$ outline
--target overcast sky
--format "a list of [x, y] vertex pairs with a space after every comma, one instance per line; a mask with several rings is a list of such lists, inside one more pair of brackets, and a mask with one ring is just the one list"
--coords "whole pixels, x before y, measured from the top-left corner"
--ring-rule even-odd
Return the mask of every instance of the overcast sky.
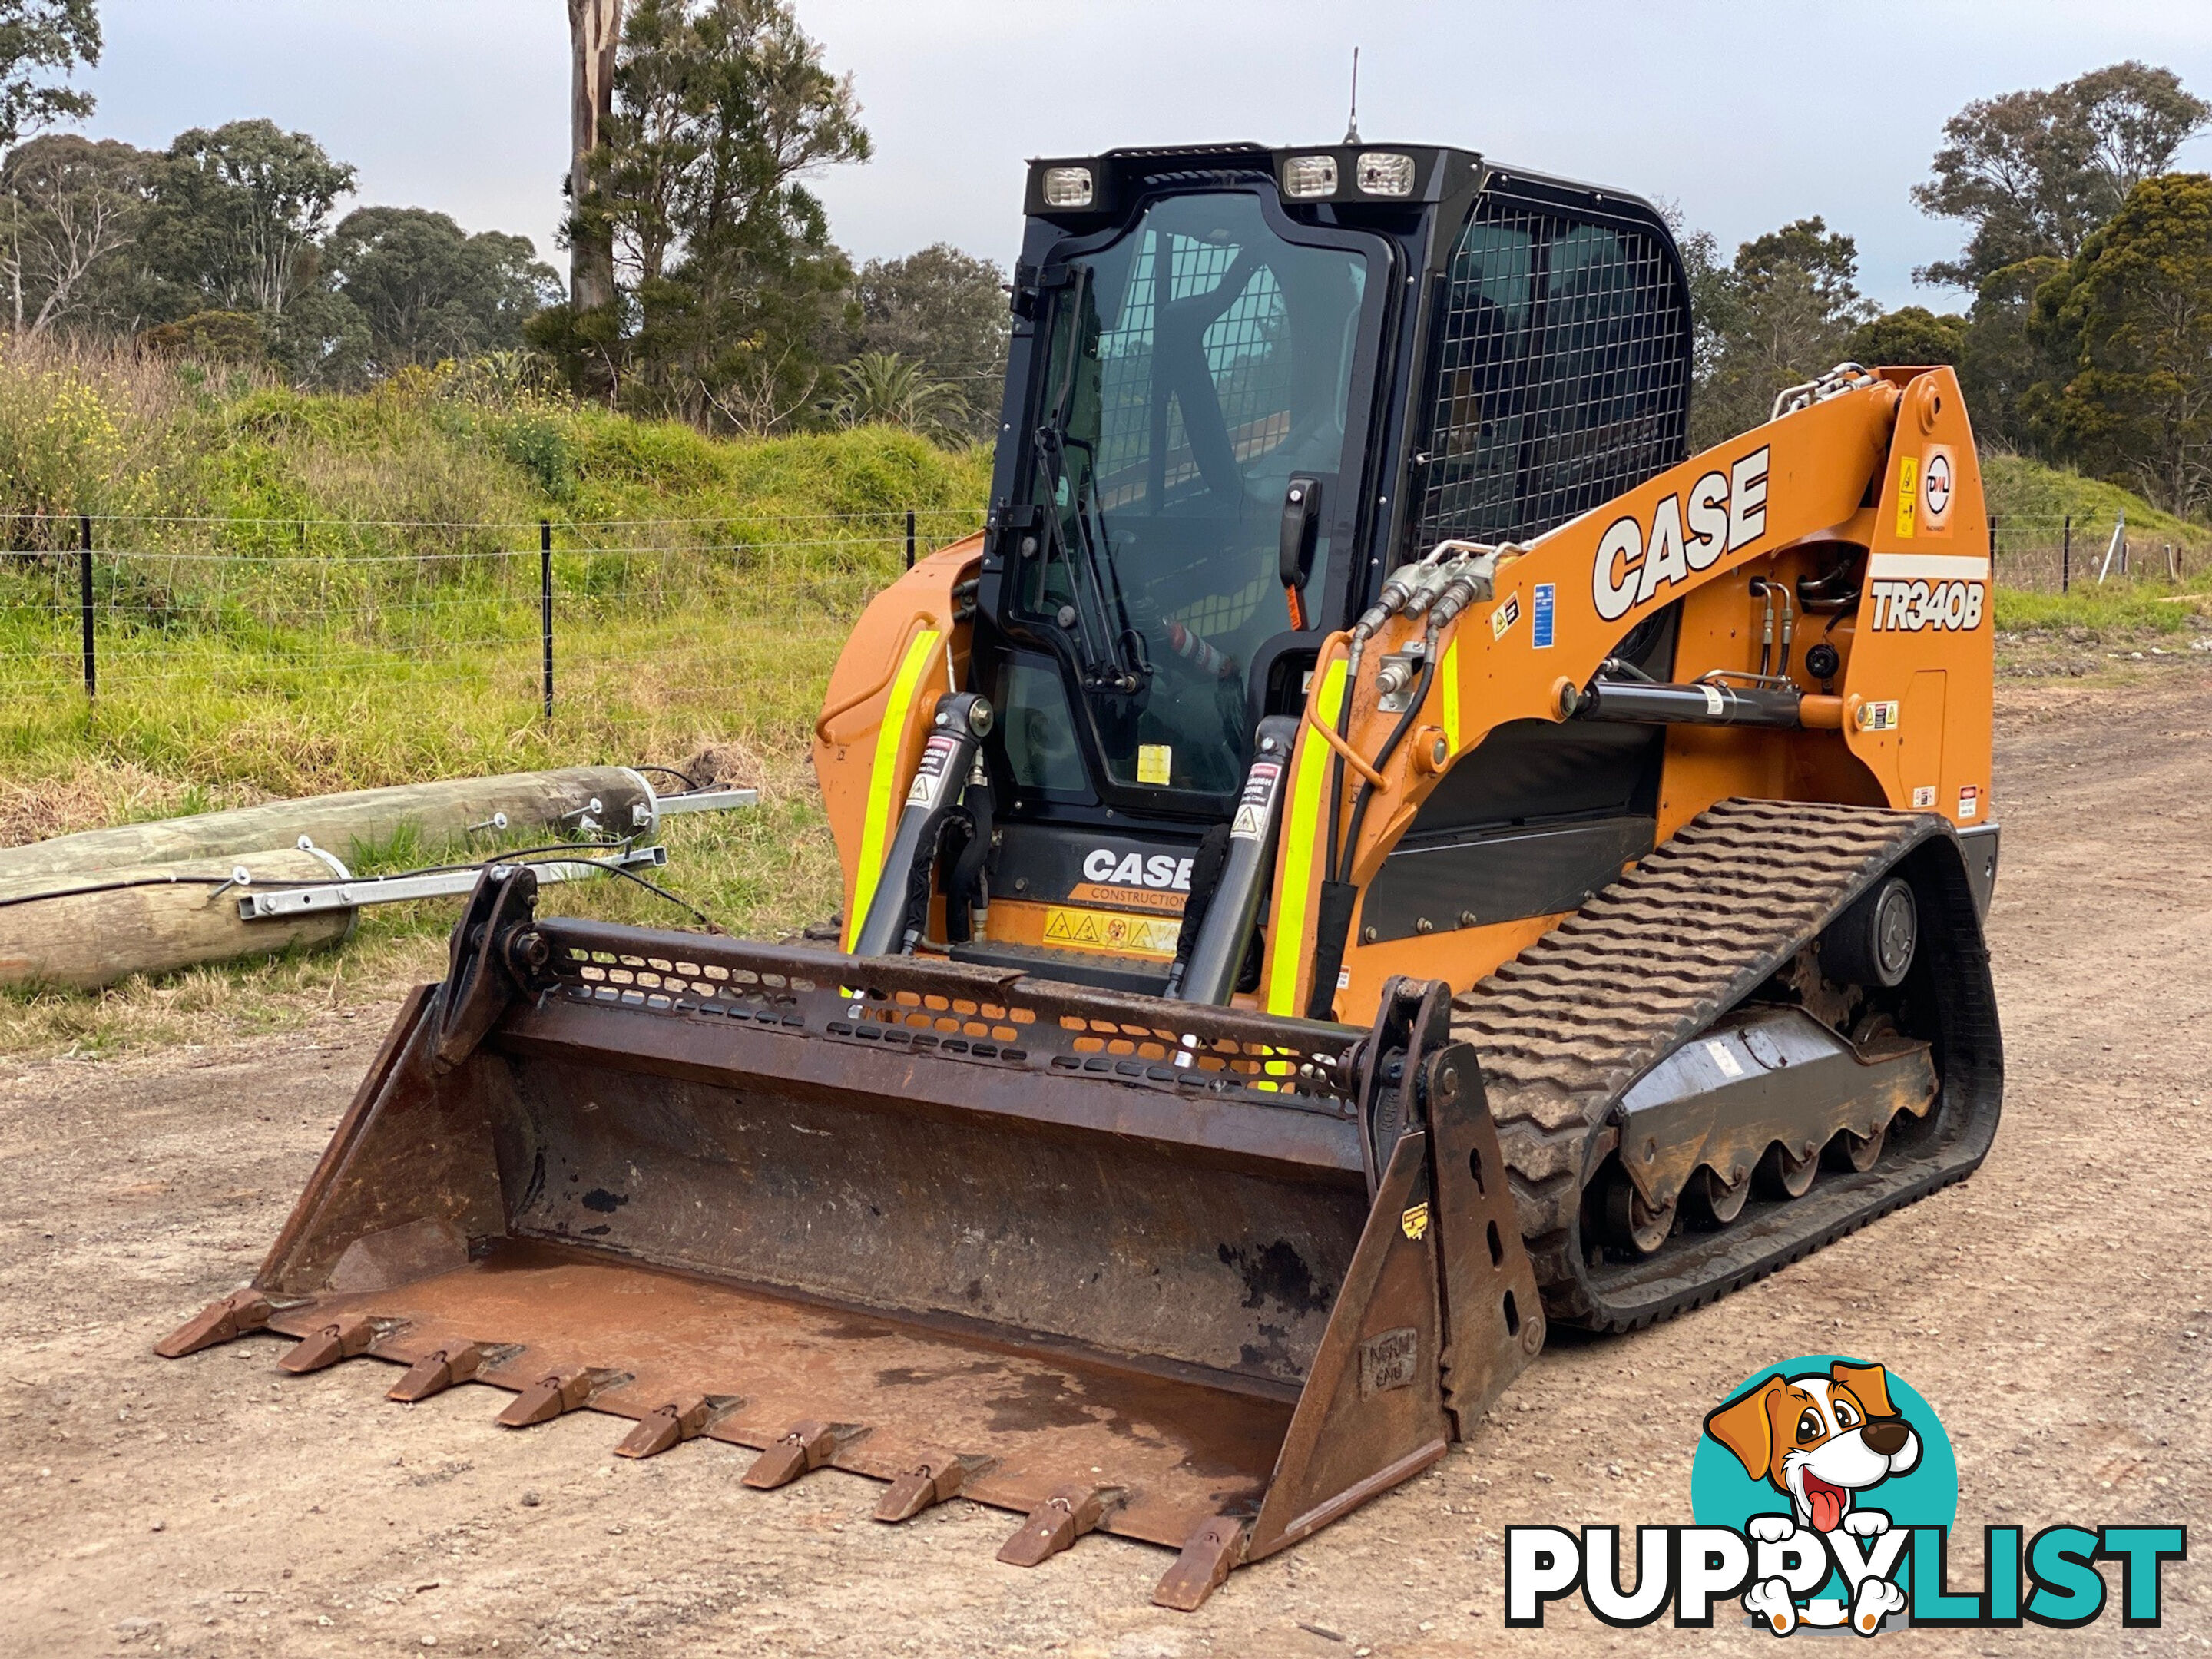
[[[1342, 133], [1351, 47], [1362, 46], [1360, 130], [1370, 139], [1458, 143], [1502, 160], [1678, 201], [1689, 222], [1733, 244], [1795, 217], [1816, 214], [1858, 239], [1863, 288], [1889, 305], [1959, 301], [1911, 285], [1911, 268], [1955, 251], [1963, 233], [1919, 215], [1910, 201], [1948, 116], [1970, 98], [2055, 82], [2130, 56], [2174, 68], [2197, 93], [2212, 97], [2212, 4], [2204, 0], [2012, 0], [1757, 3], [1412, 3], [1410, 0], [797, 0], [799, 16], [835, 70], [853, 74], [878, 159], [817, 178], [837, 240], [858, 258], [894, 255], [941, 240], [1006, 263], [1016, 246], [1024, 157], [1197, 140], [1333, 141]], [[567, 140], [567, 13], [562, 0], [100, 0], [107, 51], [86, 82], [100, 100], [88, 131], [156, 147], [185, 128], [259, 115], [311, 134], [360, 170], [361, 202], [435, 207], [467, 226], [527, 234], [552, 262]], [[2212, 170], [2212, 137], [2186, 148], [2179, 164]]]

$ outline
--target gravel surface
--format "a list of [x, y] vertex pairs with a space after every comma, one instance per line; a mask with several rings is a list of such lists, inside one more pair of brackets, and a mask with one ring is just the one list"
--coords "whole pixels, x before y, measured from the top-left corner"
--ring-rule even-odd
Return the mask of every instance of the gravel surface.
[[[896, 1530], [867, 1523], [879, 1486], [828, 1470], [775, 1493], [742, 1489], [743, 1451], [705, 1442], [641, 1464], [611, 1459], [618, 1423], [586, 1413], [520, 1434], [492, 1425], [505, 1394], [465, 1387], [411, 1409], [383, 1401], [395, 1372], [369, 1361], [295, 1380], [275, 1370], [276, 1340], [258, 1338], [169, 1364], [149, 1347], [175, 1321], [252, 1273], [380, 1036], [381, 1014], [331, 1019], [300, 1036], [101, 1062], [0, 1063], [0, 1651], [44, 1656], [143, 1653], [1062, 1654], [1087, 1659], [1625, 1651], [1771, 1652], [1771, 1638], [1720, 1616], [1717, 1630], [1614, 1632], [1563, 1603], [1543, 1632], [1503, 1632], [1499, 1542], [1507, 1524], [1687, 1522], [1690, 1460], [1704, 1413], [1757, 1368], [1804, 1352], [1879, 1356], [1938, 1407], [1959, 1454], [1963, 1486], [1954, 1580], [1978, 1583], [1980, 1524], [2186, 1522], [2212, 1486], [2206, 1354], [2212, 1350], [2212, 1147], [2203, 1129], [2212, 1059], [2212, 682], [2193, 664], [2121, 690], [2010, 684], [2000, 694], [1997, 797], [2005, 860], [1991, 928], [2008, 1050], [2007, 1118], [1983, 1172], [1719, 1304], [1632, 1338], [1553, 1344], [1476, 1437], [1431, 1471], [1285, 1554], [1240, 1573], [1195, 1616], [1148, 1605], [1166, 1553], [1099, 1536], [1036, 1571], [994, 1561], [1013, 1517], [957, 1502]], [[2166, 1652], [2212, 1639], [2201, 1566], [2169, 1566], [2164, 1631], [2124, 1630], [2116, 1613], [2081, 1632], [1916, 1632], [1892, 1638], [1913, 1652]]]

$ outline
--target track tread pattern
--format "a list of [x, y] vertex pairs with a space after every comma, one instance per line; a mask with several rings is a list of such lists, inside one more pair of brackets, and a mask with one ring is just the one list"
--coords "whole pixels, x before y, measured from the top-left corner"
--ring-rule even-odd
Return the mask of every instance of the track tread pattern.
[[[1709, 808], [1562, 924], [1453, 1002], [1453, 1036], [1476, 1045], [1528, 1249], [1553, 1319], [1600, 1329], [1628, 1328], [1700, 1304], [1759, 1274], [1735, 1274], [1686, 1290], [1661, 1310], [1618, 1318], [1594, 1292], [1575, 1255], [1575, 1221], [1593, 1140], [1607, 1125], [1616, 1100], [1649, 1069], [1751, 993], [1928, 831], [1925, 814], [1829, 804], [1731, 799]], [[1885, 1204], [1827, 1236], [1863, 1224]], [[1790, 1259], [1828, 1240], [1808, 1240]]]

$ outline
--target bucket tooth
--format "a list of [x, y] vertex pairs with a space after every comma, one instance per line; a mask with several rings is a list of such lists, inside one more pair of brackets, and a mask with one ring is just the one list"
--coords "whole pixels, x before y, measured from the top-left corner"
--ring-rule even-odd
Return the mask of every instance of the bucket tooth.
[[278, 1359], [279, 1367], [290, 1374], [301, 1375], [322, 1370], [365, 1352], [377, 1336], [377, 1328], [368, 1318], [355, 1316], [331, 1322], [304, 1338]]
[[456, 1384], [473, 1378], [485, 1362], [484, 1351], [477, 1344], [468, 1344], [455, 1347], [434, 1350], [416, 1361], [387, 1393], [387, 1400], [413, 1404], [441, 1394]]
[[617, 1455], [632, 1458], [651, 1457], [700, 1435], [714, 1422], [742, 1402], [728, 1397], [696, 1395], [681, 1396], [644, 1415], [615, 1449]]
[[956, 1496], [963, 1487], [969, 1476], [988, 1468], [994, 1459], [950, 1455], [931, 1457], [896, 1477], [875, 1510], [872, 1518], [881, 1522], [897, 1523], [909, 1520], [927, 1509]]
[[811, 1420], [798, 1423], [761, 1454], [743, 1478], [744, 1485], [760, 1490], [774, 1490], [831, 1461], [842, 1444], [859, 1437], [860, 1426]]
[[1200, 1526], [1186, 1542], [1179, 1556], [1154, 1589], [1153, 1604], [1183, 1612], [1195, 1611], [1224, 1581], [1229, 1573], [1241, 1562], [1248, 1534], [1245, 1522], [1225, 1516], [1215, 1516]]
[[523, 1390], [496, 1418], [498, 1425], [515, 1429], [544, 1423], [586, 1404], [593, 1389], [594, 1374], [589, 1368], [574, 1367], [548, 1374]]
[[179, 1358], [265, 1328], [275, 1310], [269, 1297], [251, 1288], [236, 1291], [212, 1304], [173, 1331], [155, 1346], [156, 1354], [164, 1358]]
[[1006, 1565], [1033, 1567], [1070, 1547], [1079, 1537], [1097, 1528], [1111, 1504], [1120, 1497], [1119, 1489], [1071, 1484], [1062, 1487], [1030, 1512], [1022, 1526], [998, 1552], [997, 1560]]

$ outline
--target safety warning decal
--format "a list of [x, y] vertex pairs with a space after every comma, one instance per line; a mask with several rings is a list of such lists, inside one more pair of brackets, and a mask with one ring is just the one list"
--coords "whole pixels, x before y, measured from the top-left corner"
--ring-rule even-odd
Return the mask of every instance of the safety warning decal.
[[1042, 943], [1049, 946], [1170, 958], [1174, 956], [1181, 927], [1180, 918], [1152, 917], [1054, 906], [1048, 908]]
[[1922, 786], [1914, 787], [1911, 796], [1911, 806], [1917, 810], [1935, 809], [1937, 800], [1937, 791], [1936, 786]]
[[1503, 602], [1495, 606], [1491, 615], [1491, 624], [1494, 640], [1500, 638], [1510, 629], [1520, 615], [1520, 604], [1517, 592], [1508, 595]]
[[1978, 817], [1979, 806], [1979, 791], [1978, 786], [1965, 786], [1960, 788], [1958, 799], [1957, 817], [1961, 821]]
[[1895, 535], [1901, 539], [1911, 539], [1915, 536], [1919, 496], [1919, 458], [1907, 454], [1900, 459], [1897, 491]]
[[1262, 761], [1255, 762], [1249, 770], [1231, 825], [1232, 838], [1262, 841], [1267, 836], [1267, 824], [1281, 771], [1279, 763]]
[[1865, 702], [1861, 705], [1856, 718], [1857, 728], [1863, 732], [1878, 732], [1895, 730], [1899, 723], [1899, 703], [1894, 701]]
[[939, 733], [929, 737], [905, 800], [908, 805], [934, 806], [959, 747], [959, 742], [950, 735]]

